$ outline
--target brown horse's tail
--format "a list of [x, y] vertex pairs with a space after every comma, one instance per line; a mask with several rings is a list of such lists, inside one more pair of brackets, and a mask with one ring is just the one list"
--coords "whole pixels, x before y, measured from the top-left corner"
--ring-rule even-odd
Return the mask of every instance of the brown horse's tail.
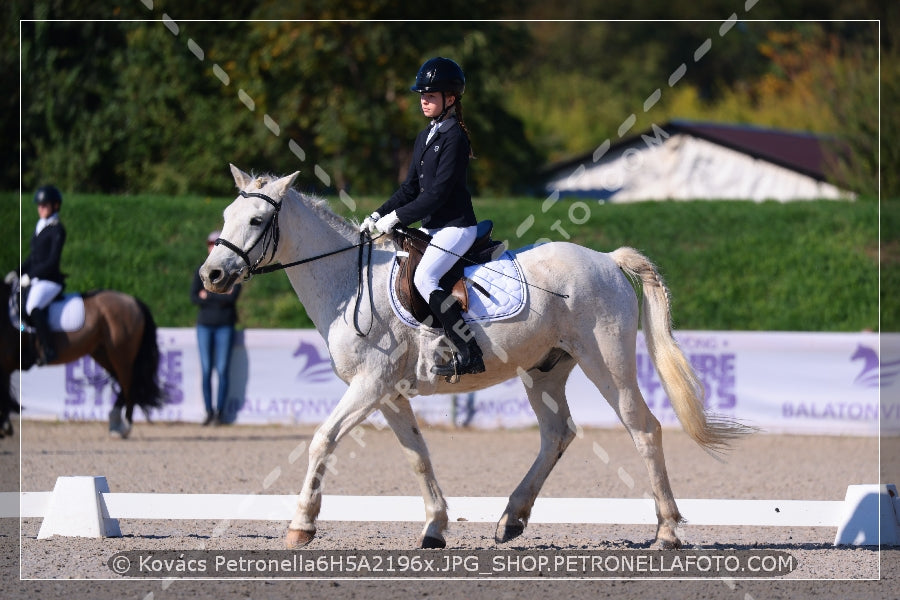
[[669, 291], [656, 267], [646, 256], [631, 248], [623, 247], [611, 252], [611, 257], [631, 280], [641, 285], [643, 298], [642, 313], [642, 323], [647, 349], [672, 406], [683, 428], [700, 446], [709, 451], [720, 452], [726, 450], [733, 440], [757, 430], [730, 418], [707, 414], [704, 407], [705, 391], [704, 386], [672, 334]]
[[160, 355], [157, 339], [157, 327], [149, 307], [140, 300], [135, 299], [142, 313], [145, 325], [138, 352], [134, 364], [132, 377], [131, 396], [133, 404], [146, 408], [161, 407], [164, 401], [164, 395], [158, 380], [158, 370]]

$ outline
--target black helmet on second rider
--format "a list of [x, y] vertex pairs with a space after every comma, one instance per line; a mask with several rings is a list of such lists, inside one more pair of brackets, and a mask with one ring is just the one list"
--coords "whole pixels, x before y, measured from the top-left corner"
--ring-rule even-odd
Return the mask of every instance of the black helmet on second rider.
[[411, 91], [419, 93], [432, 92], [448, 92], [459, 96], [463, 95], [465, 88], [465, 77], [462, 69], [457, 63], [450, 59], [442, 57], [436, 57], [428, 60], [421, 66], [416, 76], [415, 84], [411, 87]]
[[61, 205], [63, 200], [62, 195], [58, 188], [52, 185], [46, 185], [39, 188], [36, 192], [34, 198], [34, 204], [40, 204]]

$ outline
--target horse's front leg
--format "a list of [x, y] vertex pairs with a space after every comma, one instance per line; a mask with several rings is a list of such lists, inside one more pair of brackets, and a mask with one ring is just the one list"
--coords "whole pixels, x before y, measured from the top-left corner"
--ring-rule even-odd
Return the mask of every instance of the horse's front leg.
[[420, 548], [444, 548], [446, 544], [444, 534], [448, 524], [447, 504], [435, 476], [427, 447], [408, 399], [402, 395], [390, 400], [385, 399], [380, 407], [383, 415], [397, 437], [417, 478], [425, 504], [426, 521], [419, 543]]
[[299, 496], [298, 507], [290, 524], [285, 540], [285, 548], [292, 549], [303, 547], [313, 540], [316, 532], [315, 522], [321, 508], [322, 490], [322, 480], [333, 456], [333, 452], [340, 439], [373, 412], [377, 398], [376, 387], [367, 385], [358, 378], [353, 380], [340, 401], [326, 420], [316, 431], [309, 447], [309, 461], [307, 473]]

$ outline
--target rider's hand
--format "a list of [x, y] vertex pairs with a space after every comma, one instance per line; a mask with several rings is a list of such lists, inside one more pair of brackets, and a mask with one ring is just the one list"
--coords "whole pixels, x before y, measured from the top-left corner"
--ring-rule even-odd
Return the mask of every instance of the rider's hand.
[[382, 233], [388, 233], [400, 223], [395, 211], [383, 217], [378, 220], [375, 225], [378, 231]]
[[367, 232], [371, 234], [376, 232], [376, 223], [381, 217], [380, 213], [374, 212], [370, 216], [366, 217], [360, 226], [358, 230], [362, 233]]
[[3, 281], [8, 285], [12, 285], [19, 277], [17, 271], [14, 270], [7, 273]]
[[31, 281], [30, 280], [30, 276], [26, 273], [25, 273], [21, 276], [20, 281], [20, 287], [26, 287], [30, 286]]

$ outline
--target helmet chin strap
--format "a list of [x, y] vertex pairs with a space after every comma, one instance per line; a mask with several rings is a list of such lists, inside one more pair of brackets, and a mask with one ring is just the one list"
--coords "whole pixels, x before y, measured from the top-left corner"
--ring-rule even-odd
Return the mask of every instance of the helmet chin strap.
[[454, 103], [448, 106], [446, 100], [446, 92], [441, 90], [442, 98], [442, 103], [443, 109], [442, 111], [435, 121], [440, 123], [445, 118], [451, 108], [455, 105], [455, 100]]

